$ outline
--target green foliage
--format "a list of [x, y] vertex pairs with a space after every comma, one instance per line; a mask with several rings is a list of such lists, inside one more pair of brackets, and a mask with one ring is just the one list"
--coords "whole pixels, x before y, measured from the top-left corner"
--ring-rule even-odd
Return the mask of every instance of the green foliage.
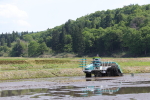
[[46, 45], [44, 41], [43, 43], [41, 43], [37, 49], [39, 55], [45, 54], [43, 53], [47, 51], [48, 51], [48, 47]]
[[72, 52], [72, 39], [71, 35], [65, 35], [64, 43], [64, 47], [62, 47], [63, 51], [66, 52]]
[[7, 55], [10, 51], [10, 48], [5, 45], [6, 46], [0, 46], [0, 56], [5, 56], [6, 53]]
[[23, 36], [23, 40], [27, 41], [28, 42], [33, 41], [33, 39], [31, 35], [29, 34], [27, 34]]
[[60, 33], [56, 30], [54, 30], [52, 34], [52, 49], [57, 52], [59, 52], [60, 48], [59, 39]]
[[10, 52], [11, 57], [20, 57], [24, 56], [25, 52], [25, 44], [21, 41], [19, 39], [12, 49], [11, 54]]
[[38, 54], [39, 43], [35, 42], [37, 41], [34, 41], [30, 42], [30, 43], [28, 47], [28, 55], [31, 57], [37, 56]]
[[[111, 56], [116, 52], [126, 52], [130, 54], [130, 56], [150, 56], [150, 29], [149, 31], [150, 23], [150, 4], [141, 6], [132, 4], [129, 5], [124, 7], [113, 10], [101, 11], [97, 11], [88, 15], [86, 15], [76, 19], [75, 21], [70, 19], [65, 23], [61, 25], [45, 31], [37, 32], [23, 32], [19, 33], [14, 31], [10, 34], [6, 33], [7, 34], [0, 34], [0, 56], [3, 56], [8, 53], [11, 56], [27, 56], [27, 54], [31, 57], [39, 56], [44, 54], [57, 53], [64, 53], [62, 52], [74, 53], [78, 54], [80, 56], [94, 54], [98, 54], [102, 56]], [[18, 42], [16, 43], [17, 40], [26, 41], [19, 44]], [[5, 46], [9, 47], [6, 49], [1, 49]], [[11, 48], [13, 50], [10, 52]], [[25, 46], [28, 45], [29, 43], [29, 46]], [[52, 50], [52, 52], [49, 51]]]

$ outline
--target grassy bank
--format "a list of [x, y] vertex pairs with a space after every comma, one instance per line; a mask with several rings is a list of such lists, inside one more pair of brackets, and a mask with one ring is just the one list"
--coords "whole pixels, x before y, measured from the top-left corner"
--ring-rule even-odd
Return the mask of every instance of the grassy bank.
[[[68, 76], [77, 76], [84, 75], [83, 71], [82, 73], [82, 68], [79, 68], [79, 59], [82, 59], [80, 58], [0, 58], [0, 80], [14, 79], [18, 79], [35, 78], [53, 77]], [[150, 72], [150, 58], [102, 58], [102, 61], [112, 61], [117, 62], [120, 66], [124, 74], [125, 73], [146, 73]], [[88, 63], [92, 62], [92, 58], [87, 58]]]
[[71, 76], [84, 75], [84, 73], [82, 73], [82, 69], [78, 67], [79, 62], [78, 61], [76, 58], [0, 58], [0, 80], [15, 79], [35, 78], [55, 77], [64, 76]]

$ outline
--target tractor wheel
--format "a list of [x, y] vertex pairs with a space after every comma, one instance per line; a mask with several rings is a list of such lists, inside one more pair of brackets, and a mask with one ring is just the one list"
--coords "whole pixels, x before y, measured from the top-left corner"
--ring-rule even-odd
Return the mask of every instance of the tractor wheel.
[[118, 68], [114, 68], [114, 76], [119, 76]]
[[91, 73], [86, 73], [86, 77], [91, 77]]
[[115, 68], [113, 67], [111, 67], [107, 69], [107, 76], [116, 76], [114, 75], [115, 73]]
[[116, 67], [114, 66], [112, 66], [111, 69], [112, 69], [111, 72], [111, 76], [118, 76], [118, 71]]
[[108, 68], [106, 72], [106, 76], [112, 76], [112, 68], [110, 68], [112, 67]]
[[115, 66], [113, 66], [107, 69], [107, 74], [106, 72], [107, 76], [119, 76], [119, 72], [117, 67]]
[[97, 72], [96, 74], [95, 72], [95, 77], [102, 77], [102, 76], [101, 72]]
[[122, 74], [120, 70], [115, 66], [111, 67], [113, 68], [113, 75], [116, 76], [122, 76]]

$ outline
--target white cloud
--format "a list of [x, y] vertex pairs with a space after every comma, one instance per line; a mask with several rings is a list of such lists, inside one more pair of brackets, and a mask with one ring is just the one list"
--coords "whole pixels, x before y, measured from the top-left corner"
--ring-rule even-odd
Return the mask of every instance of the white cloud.
[[0, 4], [0, 26], [2, 26], [0, 30], [3, 32], [8, 32], [8, 31], [10, 32], [14, 30], [15, 31], [22, 31], [27, 30], [32, 26], [27, 22], [28, 16], [28, 14], [24, 11], [20, 9], [17, 5], [13, 4], [9, 4], [11, 3], [7, 4]]
[[7, 24], [9, 22], [2, 20], [0, 20], [0, 24]]
[[15, 23], [22, 26], [26, 26], [30, 27], [30, 25], [27, 21], [23, 20], [17, 20], [15, 21], [14, 19], [14, 23]]
[[13, 18], [11, 17], [20, 18], [27, 18], [28, 16], [26, 12], [21, 10], [16, 6], [11, 4], [6, 4], [4, 5], [0, 5], [0, 16], [8, 18]]

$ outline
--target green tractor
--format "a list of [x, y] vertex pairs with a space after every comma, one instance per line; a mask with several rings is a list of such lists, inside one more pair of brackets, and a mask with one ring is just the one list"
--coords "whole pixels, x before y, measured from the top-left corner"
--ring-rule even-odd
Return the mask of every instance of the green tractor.
[[92, 63], [87, 65], [86, 63], [86, 59], [81, 59], [81, 64], [80, 64], [83, 69], [83, 71], [86, 75], [86, 77], [92, 77], [92, 75], [93, 73], [95, 77], [111, 76], [121, 76], [123, 75], [122, 70], [121, 70], [119, 65], [115, 62], [106, 62], [100, 61], [102, 60], [98, 57], [97, 57], [93, 58], [93, 59]]

